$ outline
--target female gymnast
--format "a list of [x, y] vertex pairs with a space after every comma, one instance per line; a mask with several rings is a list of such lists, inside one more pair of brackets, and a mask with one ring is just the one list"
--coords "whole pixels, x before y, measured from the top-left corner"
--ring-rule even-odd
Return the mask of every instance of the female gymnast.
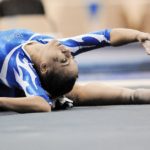
[[107, 29], [70, 38], [60, 39], [57, 40], [50, 36], [35, 33], [27, 30], [17, 29], [12, 30], [2, 31], [0, 33], [0, 53], [1, 51], [0, 60], [0, 108], [2, 110], [8, 110], [27, 113], [30, 112], [50, 112], [55, 98], [62, 99], [64, 98], [57, 98], [64, 95], [68, 98], [73, 100], [75, 105], [79, 106], [82, 105], [90, 105], [113, 104], [150, 103], [150, 99], [149, 90], [145, 89], [140, 89], [134, 90], [117, 87], [113, 87], [101, 84], [91, 83], [84, 85], [75, 84], [78, 74], [78, 70], [77, 65], [74, 60], [75, 56], [81, 53], [106, 46], [119, 46], [134, 42], [141, 42], [149, 54], [149, 48], [150, 34], [130, 29], [115, 29], [109, 30]]

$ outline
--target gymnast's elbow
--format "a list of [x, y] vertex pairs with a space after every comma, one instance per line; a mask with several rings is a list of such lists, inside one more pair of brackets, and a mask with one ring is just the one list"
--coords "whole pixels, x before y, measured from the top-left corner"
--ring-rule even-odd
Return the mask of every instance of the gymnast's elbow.
[[40, 107], [37, 109], [32, 111], [37, 112], [51, 112], [51, 105], [46, 105], [48, 106]]
[[[35, 107], [33, 108], [33, 112], [51, 112], [51, 107], [53, 107], [44, 100], [40, 101], [42, 102], [37, 103]], [[34, 108], [35, 108], [35, 109], [34, 110]]]
[[47, 105], [47, 107], [44, 107], [46, 108], [42, 111], [45, 112], [51, 112], [51, 105]]

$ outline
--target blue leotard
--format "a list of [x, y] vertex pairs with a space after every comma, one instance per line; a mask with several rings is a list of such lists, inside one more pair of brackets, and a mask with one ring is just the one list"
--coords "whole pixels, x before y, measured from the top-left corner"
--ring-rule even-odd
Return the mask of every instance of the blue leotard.
[[[27, 97], [28, 96], [39, 96], [43, 97], [50, 105], [53, 101], [48, 97], [47, 93], [41, 85], [40, 80], [36, 71], [33, 66], [32, 61], [30, 57], [26, 51], [24, 50], [24, 46], [28, 43], [32, 41], [36, 41], [45, 44], [54, 38], [49, 35], [46, 35], [35, 33], [31, 31], [22, 29], [12, 29], [14, 30], [1, 31], [0, 34], [0, 96], [3, 95], [2, 92], [3, 91], [2, 87], [6, 86], [10, 93], [16, 89], [21, 89]], [[78, 54], [97, 48], [110, 45], [110, 30], [102, 30], [100, 31], [91, 33], [74, 37], [70, 38], [60, 39], [59, 41], [64, 45], [70, 48], [72, 55], [76, 56]]]

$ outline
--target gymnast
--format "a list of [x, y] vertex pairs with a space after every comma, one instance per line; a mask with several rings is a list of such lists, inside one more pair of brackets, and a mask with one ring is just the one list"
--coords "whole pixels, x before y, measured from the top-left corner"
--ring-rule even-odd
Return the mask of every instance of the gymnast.
[[106, 29], [70, 38], [60, 39], [57, 40], [50, 36], [36, 33], [22, 29], [14, 29], [0, 32], [0, 110], [8, 110], [22, 113], [35, 112], [48, 112], [52, 110], [55, 102], [65, 100], [68, 98], [73, 100], [75, 106], [87, 105], [118, 104], [150, 104], [150, 91], [147, 89], [138, 89], [136, 90], [118, 87], [113, 87], [98, 83], [91, 83], [83, 85], [75, 83], [78, 76], [78, 68], [74, 58], [78, 54], [98, 48], [109, 46], [119, 46], [134, 42], [141, 42], [145, 48], [147, 53], [149, 54], [149, 48], [150, 34], [130, 29]]

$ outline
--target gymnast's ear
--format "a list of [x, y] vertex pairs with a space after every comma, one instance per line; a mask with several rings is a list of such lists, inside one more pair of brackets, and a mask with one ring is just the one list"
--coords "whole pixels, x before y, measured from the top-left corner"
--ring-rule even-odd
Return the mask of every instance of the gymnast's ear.
[[46, 74], [48, 70], [48, 65], [45, 63], [41, 63], [40, 66], [40, 70], [41, 74]]

